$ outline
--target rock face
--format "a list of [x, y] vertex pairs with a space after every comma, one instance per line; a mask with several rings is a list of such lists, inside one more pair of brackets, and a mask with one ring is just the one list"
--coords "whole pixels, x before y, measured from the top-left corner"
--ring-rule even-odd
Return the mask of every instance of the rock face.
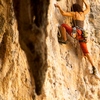
[[[83, 55], [80, 47], [78, 42], [72, 38], [68, 37], [68, 43], [62, 45], [58, 43], [57, 32], [58, 34], [58, 27], [61, 23], [65, 22], [70, 25], [71, 23], [71, 19], [66, 17], [62, 17], [58, 9], [54, 7], [54, 3], [58, 3], [64, 11], [71, 11], [71, 5], [76, 2], [82, 5], [82, 0], [70, 1], [72, 0], [0, 0], [0, 100], [100, 100], [100, 89], [99, 85], [100, 83], [100, 79], [94, 75], [91, 74], [92, 67], [88, 61]], [[90, 5], [91, 9], [90, 13], [86, 17], [85, 24], [84, 28], [88, 31], [88, 43], [87, 43], [90, 54], [97, 69], [99, 73], [100, 71], [100, 24], [99, 26], [100, 20], [100, 0], [91, 0], [93, 1], [86, 0]]]

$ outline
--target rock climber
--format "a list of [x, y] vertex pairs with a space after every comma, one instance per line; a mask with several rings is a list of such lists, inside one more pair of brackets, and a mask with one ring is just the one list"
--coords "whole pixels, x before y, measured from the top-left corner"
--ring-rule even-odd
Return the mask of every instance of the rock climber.
[[[86, 8], [84, 9], [86, 10], [82, 10], [82, 7], [78, 4], [76, 3], [72, 5], [72, 11], [68, 12], [62, 10], [60, 6], [58, 4], [54, 4], [54, 6], [58, 8], [60, 12], [63, 16], [67, 16], [72, 17], [73, 26], [70, 26], [64, 23], [60, 25], [59, 29], [60, 29], [62, 39], [57, 41], [61, 42], [59, 43], [63, 43], [66, 44], [67, 42], [67, 36], [66, 32], [72, 37], [73, 37], [78, 40], [81, 48], [84, 54], [84, 56], [88, 58], [88, 60], [92, 66], [93, 75], [94, 74], [96, 74], [96, 68], [95, 68], [92, 60], [89, 54], [89, 50], [88, 52], [86, 41], [87, 42], [86, 40], [82, 35], [84, 28], [83, 30], [84, 24], [85, 16], [88, 12], [89, 14], [90, 8], [91, 7], [87, 4], [86, 0], [83, 0], [83, 4], [84, 3]], [[76, 28], [76, 33], [75, 31]]]

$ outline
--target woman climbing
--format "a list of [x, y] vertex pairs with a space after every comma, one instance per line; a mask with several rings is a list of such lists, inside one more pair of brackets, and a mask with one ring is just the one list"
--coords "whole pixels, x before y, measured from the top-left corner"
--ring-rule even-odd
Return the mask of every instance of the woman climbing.
[[81, 48], [84, 54], [88, 59], [91, 65], [92, 65], [93, 73], [94, 74], [96, 74], [96, 68], [95, 68], [90, 56], [89, 57], [89, 53], [88, 51], [86, 42], [87, 42], [85, 37], [82, 36], [83, 32], [84, 33], [83, 31], [85, 16], [88, 12], [89, 14], [90, 8], [88, 4], [87, 4], [86, 0], [83, 0], [83, 2], [85, 5], [86, 9], [84, 10], [82, 10], [82, 7], [78, 4], [76, 4], [76, 3], [72, 5], [72, 10], [74, 11], [68, 12], [63, 11], [59, 5], [57, 4], [55, 4], [55, 7], [57, 7], [62, 15], [65, 16], [73, 17], [72, 18], [73, 22], [73, 26], [71, 27], [68, 25], [64, 23], [60, 25], [62, 26], [59, 27], [60, 29], [62, 39], [61, 40], [57, 40], [61, 43], [62, 43], [66, 44], [67, 42], [67, 37], [66, 32], [72, 37], [73, 37], [78, 40]]

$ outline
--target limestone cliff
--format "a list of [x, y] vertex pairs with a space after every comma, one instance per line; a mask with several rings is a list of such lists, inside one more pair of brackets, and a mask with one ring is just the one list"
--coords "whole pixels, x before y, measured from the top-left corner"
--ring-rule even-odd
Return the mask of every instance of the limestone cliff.
[[[71, 19], [62, 17], [58, 10], [54, 6], [55, 3], [57, 3], [61, 6], [63, 10], [70, 11], [71, 9], [71, 5], [76, 2], [82, 5], [82, 0], [75, 0], [77, 1], [71, 0], [0, 0], [0, 100], [100, 100], [100, 80], [96, 76], [91, 74], [92, 67], [91, 66], [87, 59], [84, 58], [78, 42], [72, 38], [68, 37], [68, 44], [59, 44], [57, 36], [58, 30], [58, 26], [64, 21], [70, 25], [71, 23]], [[90, 13], [86, 17], [85, 24], [85, 28], [88, 32], [88, 48], [95, 65], [99, 73], [100, 71], [100, 24], [99, 26], [100, 20], [100, 0], [86, 0], [90, 5], [91, 9]]]

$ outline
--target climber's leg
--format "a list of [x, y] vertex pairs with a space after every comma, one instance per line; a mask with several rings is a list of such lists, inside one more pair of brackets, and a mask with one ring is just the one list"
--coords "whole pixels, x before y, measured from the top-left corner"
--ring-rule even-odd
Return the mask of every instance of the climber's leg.
[[62, 26], [59, 27], [60, 30], [62, 39], [65, 41], [67, 40], [66, 29]]
[[73, 30], [72, 27], [68, 26], [70, 25], [65, 24], [61, 24], [61, 26], [65, 28], [66, 32], [71, 36], [72, 30]]
[[96, 72], [96, 68], [95, 68], [92, 60], [89, 54], [86, 43], [84, 42], [79, 42], [80, 44], [80, 46], [84, 54], [84, 57], [85, 55], [92, 66], [93, 74], [97, 73]]
[[89, 54], [90, 53], [86, 53], [85, 55], [88, 59], [88, 60], [92, 66], [94, 66], [93, 62]]
[[89, 59], [87, 60], [91, 63], [92, 67], [93, 74], [97, 74], [97, 72], [96, 68], [95, 68], [92, 60], [89, 54], [88, 53], [84, 55]]
[[63, 43], [66, 44], [67, 42], [67, 36], [66, 32], [71, 36], [72, 29], [69, 25], [65, 24], [61, 24], [61, 26], [59, 27], [62, 39], [57, 41], [61, 42], [59, 43]]
[[84, 54], [88, 59], [91, 65], [94, 66], [90, 56], [89, 55], [89, 54], [86, 43], [84, 42], [79, 42], [80, 44], [80, 46]]

